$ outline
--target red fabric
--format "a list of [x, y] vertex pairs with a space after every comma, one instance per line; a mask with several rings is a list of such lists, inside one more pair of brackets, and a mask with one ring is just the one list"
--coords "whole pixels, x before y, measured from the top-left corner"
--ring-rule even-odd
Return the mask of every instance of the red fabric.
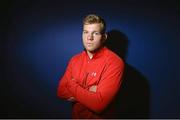
[[[90, 59], [85, 51], [72, 57], [68, 65], [65, 73], [59, 83], [57, 94], [60, 98], [67, 99], [73, 96], [76, 100], [73, 104], [73, 118], [102, 118], [102, 116], [107, 116], [104, 114], [110, 114], [114, 111], [107, 106], [113, 101], [113, 100], [120, 87], [122, 80], [122, 76], [124, 69], [124, 63], [121, 58], [120, 58], [114, 53], [105, 47], [104, 47], [95, 54], [92, 59]], [[89, 91], [89, 88], [94, 85], [97, 85], [97, 90], [98, 91], [94, 92]], [[102, 111], [106, 110], [106, 112]], [[74, 80], [71, 79], [73, 78]]]

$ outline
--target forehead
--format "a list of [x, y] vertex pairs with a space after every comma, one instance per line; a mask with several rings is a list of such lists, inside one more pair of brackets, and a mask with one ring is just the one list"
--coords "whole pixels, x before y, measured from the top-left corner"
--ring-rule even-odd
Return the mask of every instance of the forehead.
[[83, 30], [90, 31], [101, 31], [102, 29], [102, 25], [100, 23], [96, 23], [94, 24], [84, 24], [83, 26]]

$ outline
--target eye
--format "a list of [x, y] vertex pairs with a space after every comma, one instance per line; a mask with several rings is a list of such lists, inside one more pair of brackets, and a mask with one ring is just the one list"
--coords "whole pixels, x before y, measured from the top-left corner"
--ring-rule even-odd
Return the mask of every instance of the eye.
[[94, 32], [94, 35], [98, 36], [102, 34], [99, 32]]
[[83, 34], [87, 34], [88, 32], [87, 31], [83, 31]]

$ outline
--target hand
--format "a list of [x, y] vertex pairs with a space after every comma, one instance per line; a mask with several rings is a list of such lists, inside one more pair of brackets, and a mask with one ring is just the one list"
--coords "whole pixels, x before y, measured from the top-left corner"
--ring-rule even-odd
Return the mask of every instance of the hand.
[[89, 91], [94, 92], [98, 91], [97, 90], [97, 85], [94, 85], [90, 87], [89, 90]]
[[74, 102], [76, 101], [74, 97], [71, 97], [67, 99], [67, 101]]

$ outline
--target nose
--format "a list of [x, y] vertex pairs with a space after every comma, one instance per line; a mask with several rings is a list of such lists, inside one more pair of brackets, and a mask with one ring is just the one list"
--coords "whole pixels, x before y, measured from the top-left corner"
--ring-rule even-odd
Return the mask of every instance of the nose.
[[93, 38], [93, 34], [89, 34], [87, 38], [89, 39], [87, 40], [93, 40], [94, 36]]

